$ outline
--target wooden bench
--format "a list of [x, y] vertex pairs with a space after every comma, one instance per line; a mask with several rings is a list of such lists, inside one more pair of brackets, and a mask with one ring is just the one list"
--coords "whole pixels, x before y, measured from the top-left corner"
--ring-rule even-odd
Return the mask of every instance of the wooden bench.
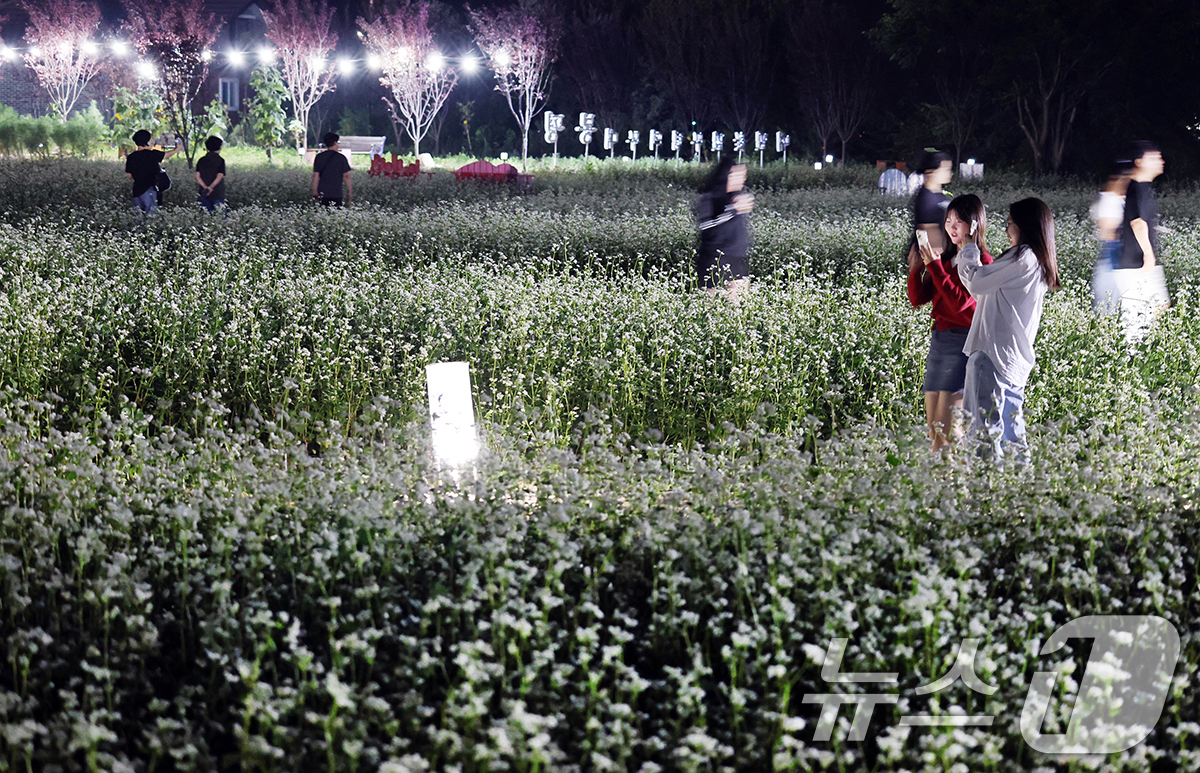
[[340, 149], [352, 153], [358, 153], [369, 154], [373, 157], [383, 155], [386, 138], [382, 136], [341, 136], [338, 143]]
[[476, 179], [497, 182], [506, 182], [510, 181], [526, 184], [533, 179], [533, 175], [527, 174], [521, 174], [511, 165], [506, 163], [498, 165], [494, 165], [486, 161], [477, 161], [466, 165], [455, 171], [455, 177], [459, 180]]

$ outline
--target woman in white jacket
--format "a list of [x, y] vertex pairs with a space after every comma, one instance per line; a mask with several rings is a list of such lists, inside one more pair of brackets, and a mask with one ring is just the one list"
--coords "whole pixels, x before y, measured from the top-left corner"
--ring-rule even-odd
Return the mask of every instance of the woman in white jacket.
[[969, 433], [987, 442], [994, 456], [1003, 456], [1011, 445], [1018, 460], [1026, 461], [1027, 445], [1022, 408], [1026, 383], [1035, 361], [1034, 342], [1039, 328], [1045, 292], [1059, 287], [1053, 215], [1047, 205], [1038, 198], [1026, 198], [1010, 205], [1007, 230], [1011, 247], [989, 265], [982, 265], [980, 251], [969, 244], [959, 253], [958, 270], [964, 285], [975, 299], [977, 306], [963, 351], [968, 355], [963, 409], [971, 423]]

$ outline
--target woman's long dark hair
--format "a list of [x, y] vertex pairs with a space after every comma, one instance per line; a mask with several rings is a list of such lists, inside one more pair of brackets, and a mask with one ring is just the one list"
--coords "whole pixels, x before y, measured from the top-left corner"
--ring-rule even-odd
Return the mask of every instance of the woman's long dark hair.
[[1030, 197], [1016, 202], [1010, 205], [1009, 216], [1019, 232], [1019, 245], [1026, 245], [1033, 251], [1041, 268], [1043, 278], [1050, 290], [1058, 290], [1060, 286], [1056, 257], [1054, 218], [1050, 209], [1041, 199]]
[[723, 194], [727, 192], [729, 175], [736, 162], [735, 157], [731, 155], [723, 155], [717, 162], [709, 176], [700, 189], [700, 193], [710, 193]]
[[[949, 204], [947, 210], [947, 216], [952, 212], [964, 223], [976, 223], [976, 229], [972, 239], [977, 245], [982, 253], [987, 253], [985, 233], [986, 235], [987, 220], [985, 207], [979, 197], [973, 194], [965, 194], [954, 198]], [[950, 261], [957, 253], [958, 247], [950, 241], [947, 233], [946, 246], [941, 256], [942, 260]], [[943, 220], [943, 229], [945, 232], [945, 225]]]

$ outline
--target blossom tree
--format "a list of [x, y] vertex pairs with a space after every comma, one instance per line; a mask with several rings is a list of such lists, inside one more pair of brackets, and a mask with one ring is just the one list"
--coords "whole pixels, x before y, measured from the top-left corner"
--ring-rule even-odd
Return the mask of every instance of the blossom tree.
[[206, 52], [214, 41], [219, 27], [213, 14], [206, 12], [204, 0], [175, 0], [166, 4], [150, 0], [126, 0], [127, 26], [134, 45], [154, 68], [162, 92], [163, 108], [169, 127], [180, 139], [190, 169], [201, 140], [198, 136], [198, 124], [192, 105], [208, 75], [209, 70]]
[[311, 110], [321, 97], [335, 88], [335, 71], [331, 56], [339, 37], [332, 29], [334, 9], [324, 0], [275, 0], [270, 10], [263, 10], [268, 37], [278, 50], [280, 71], [298, 123], [304, 127], [305, 133], [300, 139], [301, 151], [307, 146], [308, 123]]
[[448, 65], [436, 45], [428, 23], [429, 3], [423, 1], [401, 5], [391, 12], [384, 12], [372, 23], [359, 19], [366, 47], [378, 57], [383, 74], [379, 81], [391, 91], [392, 98], [386, 98], [394, 123], [402, 127], [414, 143], [414, 155], [420, 155], [419, 146], [458, 80], [457, 71]]
[[101, 16], [98, 4], [86, 0], [43, 0], [21, 4], [30, 18], [24, 37], [28, 47], [23, 59], [36, 75], [43, 88], [47, 91], [52, 108], [61, 120], [65, 121], [89, 82], [101, 71], [104, 62], [101, 48], [93, 38], [98, 28]]
[[503, 94], [522, 131], [522, 166], [527, 167], [529, 130], [534, 118], [542, 109], [548, 96], [552, 75], [551, 66], [556, 59], [559, 33], [557, 22], [547, 14], [535, 13], [533, 9], [523, 5], [514, 8], [478, 11], [468, 8], [474, 37], [497, 81], [496, 90]]

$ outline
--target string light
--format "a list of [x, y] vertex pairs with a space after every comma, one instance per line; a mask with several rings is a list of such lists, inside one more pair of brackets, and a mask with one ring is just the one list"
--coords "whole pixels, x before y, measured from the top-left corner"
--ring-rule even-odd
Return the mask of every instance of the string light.
[[[252, 55], [261, 64], [271, 66], [278, 62], [278, 54], [272, 47], [263, 45], [257, 48], [253, 53], [232, 48], [222, 52], [205, 49], [200, 56], [203, 61], [216, 65], [222, 62], [230, 68], [242, 68], [248, 64]], [[316, 53], [306, 61], [313, 69], [324, 70], [332, 66], [342, 75], [349, 76], [362, 69], [379, 71], [385, 65], [384, 59], [376, 52], [367, 52], [363, 58], [341, 57], [333, 62]], [[451, 57], [440, 51], [432, 51], [423, 63], [427, 69], [437, 72], [451, 66], [457, 67], [462, 73], [473, 74], [479, 71], [482, 61], [474, 52], [468, 52], [456, 57]], [[128, 58], [134, 51], [129, 41], [112, 38], [105, 46], [115, 58]], [[502, 68], [508, 67], [513, 61], [507, 51], [500, 49], [491, 56], [492, 65]], [[132, 64], [139, 76], [145, 78], [156, 77], [156, 72], [152, 64], [142, 61]], [[0, 43], [0, 60], [15, 60], [21, 57], [22, 50]], [[413, 51], [407, 47], [399, 47], [394, 54], [394, 59], [404, 64], [413, 62]], [[86, 41], [80, 45], [80, 50], [87, 55], [95, 56], [101, 53], [101, 45], [93, 41]], [[23, 52], [35, 57], [41, 56], [41, 50], [32, 45]]]

